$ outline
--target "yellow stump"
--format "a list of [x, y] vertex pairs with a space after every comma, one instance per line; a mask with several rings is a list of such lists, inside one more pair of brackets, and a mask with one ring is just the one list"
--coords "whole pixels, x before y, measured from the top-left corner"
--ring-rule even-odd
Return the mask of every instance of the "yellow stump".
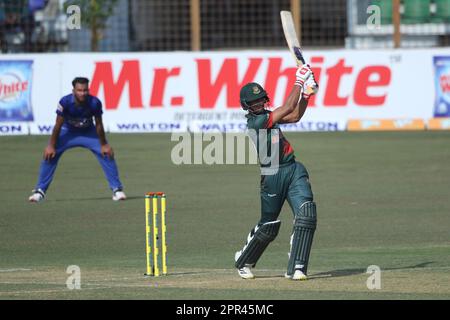
[[147, 194], [145, 197], [145, 213], [146, 233], [146, 275], [153, 275], [153, 273], [151, 267], [150, 259], [151, 253], [150, 238], [150, 234], [151, 230], [149, 222], [150, 206], [150, 198]]
[[166, 256], [167, 252], [166, 237], [166, 225], [165, 221], [166, 209], [166, 197], [164, 193], [161, 197], [161, 234], [162, 238], [161, 242], [162, 252], [162, 272], [165, 276], [167, 273], [167, 260]]
[[154, 194], [153, 199], [153, 205], [152, 203], [153, 209], [153, 258], [154, 274], [155, 276], [159, 276], [158, 256], [159, 252], [158, 243], [159, 236], [158, 227], [158, 216], [157, 218], [158, 213], [158, 209], [157, 202], [158, 198]]

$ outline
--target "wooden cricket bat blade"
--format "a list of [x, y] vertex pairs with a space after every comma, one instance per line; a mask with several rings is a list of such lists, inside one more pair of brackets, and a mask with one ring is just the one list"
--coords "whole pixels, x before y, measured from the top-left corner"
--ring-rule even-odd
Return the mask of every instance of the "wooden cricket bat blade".
[[305, 64], [305, 61], [301, 49], [300, 45], [299, 40], [296, 33], [294, 21], [292, 15], [291, 11], [280, 11], [280, 14], [284, 35], [290, 51], [294, 58], [298, 66]]

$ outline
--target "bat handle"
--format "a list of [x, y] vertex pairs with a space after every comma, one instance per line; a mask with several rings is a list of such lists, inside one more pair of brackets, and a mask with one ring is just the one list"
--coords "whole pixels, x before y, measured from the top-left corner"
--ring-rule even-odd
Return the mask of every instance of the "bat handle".
[[318, 92], [318, 87], [316, 86], [314, 87], [308, 87], [306, 91], [306, 92], [308, 95], [315, 94]]

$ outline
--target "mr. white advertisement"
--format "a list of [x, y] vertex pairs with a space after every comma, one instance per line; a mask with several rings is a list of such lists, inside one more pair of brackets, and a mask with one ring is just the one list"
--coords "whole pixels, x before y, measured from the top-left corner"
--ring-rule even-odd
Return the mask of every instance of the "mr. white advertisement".
[[[30, 134], [49, 134], [56, 117], [56, 106], [61, 97], [72, 92], [71, 81], [76, 75], [90, 78], [90, 93], [99, 97], [103, 101], [105, 127], [111, 132], [165, 132], [202, 131], [238, 132], [246, 129], [245, 112], [240, 108], [239, 95], [240, 87], [249, 82], [259, 82], [269, 94], [272, 109], [282, 105], [294, 84], [296, 67], [288, 50], [271, 51], [132, 53], [106, 53], [54, 54], [6, 56], [0, 60], [1, 86], [0, 121], [26, 123]], [[285, 130], [298, 131], [345, 131], [349, 120], [395, 119], [399, 120], [420, 119], [425, 121], [439, 115], [445, 106], [436, 103], [436, 72], [433, 67], [443, 64], [432, 59], [436, 56], [450, 58], [450, 49], [430, 50], [401, 50], [357, 51], [345, 50], [306, 52], [304, 57], [309, 61], [319, 85], [319, 92], [310, 101], [304, 117], [298, 123], [283, 126]], [[4, 69], [10, 64], [15, 64], [14, 72]], [[446, 83], [444, 77], [439, 84]], [[3, 98], [6, 91], [8, 98]]]
[[434, 64], [434, 68], [435, 76], [434, 80], [435, 88], [434, 117], [450, 117], [450, 56], [435, 56], [433, 60]]
[[23, 121], [33, 121], [33, 114], [31, 97], [32, 83], [32, 69], [33, 61], [11, 60], [8, 61], [0, 60], [0, 122]]

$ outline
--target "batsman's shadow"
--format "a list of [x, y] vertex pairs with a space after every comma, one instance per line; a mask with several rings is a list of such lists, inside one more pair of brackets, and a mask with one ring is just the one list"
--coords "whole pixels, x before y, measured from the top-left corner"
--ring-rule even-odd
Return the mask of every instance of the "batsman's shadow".
[[[365, 274], [367, 270], [366, 268], [354, 268], [350, 269], [340, 269], [311, 274], [309, 277], [310, 279], [319, 278], [326, 278], [341, 277], [361, 274]], [[433, 261], [428, 261], [430, 262], [425, 262], [414, 265], [407, 266], [401, 267], [385, 268], [381, 268], [381, 271], [399, 270], [406, 269], [411, 269], [424, 268], [433, 263]]]
[[[102, 197], [94, 197], [74, 198], [70, 198], [58, 199], [46, 200], [49, 202], [62, 202], [75, 201], [73, 200], [80, 201], [90, 201], [107, 200], [111, 200], [111, 196], [104, 196]], [[127, 196], [127, 198], [124, 202], [129, 201], [141, 199], [142, 201], [143, 197], [141, 196]]]

